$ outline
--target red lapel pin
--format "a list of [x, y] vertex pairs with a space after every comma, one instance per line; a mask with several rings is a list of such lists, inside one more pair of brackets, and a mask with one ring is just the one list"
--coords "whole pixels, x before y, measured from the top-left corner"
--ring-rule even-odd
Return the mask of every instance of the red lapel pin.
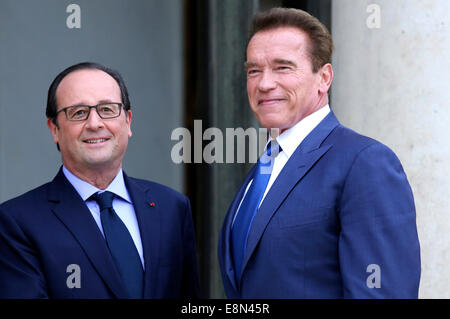
[[152, 201], [150, 204], [149, 202], [150, 207], [154, 207], [155, 205], [154, 201], [153, 203]]

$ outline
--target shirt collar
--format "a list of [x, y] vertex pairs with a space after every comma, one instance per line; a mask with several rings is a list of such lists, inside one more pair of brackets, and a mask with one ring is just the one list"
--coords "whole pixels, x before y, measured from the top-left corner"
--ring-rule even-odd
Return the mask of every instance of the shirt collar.
[[[290, 157], [301, 143], [322, 120], [327, 116], [330, 111], [329, 104], [321, 108], [320, 109], [304, 118], [292, 127], [288, 129], [278, 136], [276, 139], [281, 147], [283, 152], [290, 158]], [[267, 145], [266, 143], [266, 149], [268, 143], [274, 139], [270, 135]]]
[[[84, 201], [88, 200], [92, 195], [98, 192], [103, 192], [103, 191], [83, 180], [79, 178], [73, 174], [63, 165], [63, 172], [66, 177]], [[105, 190], [111, 192], [130, 203], [131, 203], [131, 199], [126, 188], [122, 168], [110, 184]]]

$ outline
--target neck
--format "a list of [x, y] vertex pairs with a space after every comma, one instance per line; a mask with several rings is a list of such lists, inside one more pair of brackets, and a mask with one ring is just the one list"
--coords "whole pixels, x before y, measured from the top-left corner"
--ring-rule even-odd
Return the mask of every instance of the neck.
[[105, 190], [109, 186], [113, 180], [117, 175], [122, 167], [121, 165], [113, 169], [110, 168], [106, 169], [104, 168], [86, 169], [81, 170], [74, 167], [71, 167], [64, 164], [67, 170], [68, 170], [77, 177], [94, 186], [101, 190]]

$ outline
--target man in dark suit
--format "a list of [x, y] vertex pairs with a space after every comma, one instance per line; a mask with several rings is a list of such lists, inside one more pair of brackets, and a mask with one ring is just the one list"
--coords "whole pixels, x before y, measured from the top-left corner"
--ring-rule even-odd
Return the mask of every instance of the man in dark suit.
[[258, 14], [254, 19], [247, 51], [247, 89], [251, 108], [262, 127], [276, 129], [280, 135], [271, 134], [266, 151], [245, 179], [227, 213], [220, 235], [218, 252], [225, 292], [229, 298], [417, 298], [420, 278], [420, 253], [413, 195], [405, 174], [397, 157], [389, 148], [374, 140], [356, 133], [340, 124], [328, 106], [328, 91], [333, 79], [333, 70], [330, 63], [333, 47], [331, 36], [328, 31], [318, 20], [301, 10], [276, 8]]
[[70, 67], [59, 74], [49, 88], [46, 114], [48, 127], [61, 154], [63, 165], [53, 181], [0, 205], [0, 298], [194, 298], [198, 296], [198, 278], [194, 232], [189, 199], [167, 187], [151, 182], [129, 177], [122, 171], [122, 162], [131, 132], [132, 114], [126, 86], [119, 73], [97, 63], [82, 63]]

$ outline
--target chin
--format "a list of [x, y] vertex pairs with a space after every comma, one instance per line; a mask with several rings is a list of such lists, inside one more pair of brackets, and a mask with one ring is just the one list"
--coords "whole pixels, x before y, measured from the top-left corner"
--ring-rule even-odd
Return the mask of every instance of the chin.
[[260, 125], [264, 128], [269, 129], [274, 129], [279, 128], [283, 126], [282, 123], [281, 123], [277, 121], [259, 121]]
[[110, 156], [98, 156], [96, 157], [91, 157], [85, 158], [85, 163], [90, 166], [93, 167], [103, 166], [112, 161]]
[[286, 126], [286, 118], [285, 118], [278, 113], [276, 114], [272, 113], [271, 115], [267, 114], [257, 117], [258, 121], [262, 127], [269, 129], [278, 128], [282, 128]]

